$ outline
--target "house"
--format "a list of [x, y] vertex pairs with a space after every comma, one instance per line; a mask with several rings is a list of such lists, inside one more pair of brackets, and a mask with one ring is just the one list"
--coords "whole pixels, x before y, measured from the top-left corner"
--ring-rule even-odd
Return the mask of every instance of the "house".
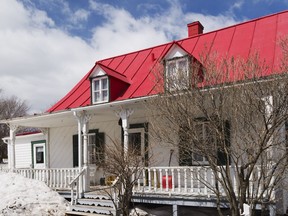
[[[258, 52], [271, 68], [280, 66], [281, 50], [278, 46], [278, 39], [288, 34], [288, 11], [263, 17], [207, 33], [203, 33], [203, 26], [199, 21], [188, 24], [188, 37], [183, 39], [137, 51], [97, 61], [90, 71], [74, 86], [70, 92], [43, 114], [5, 120], [10, 127], [10, 137], [3, 138], [8, 145], [9, 168], [25, 176], [41, 179], [53, 188], [70, 189], [69, 182], [74, 179], [77, 183], [81, 182], [79, 175], [83, 177], [81, 185], [84, 192], [90, 190], [90, 185], [99, 185], [105, 174], [104, 170], [99, 166], [105, 158], [105, 145], [109, 144], [108, 139], [122, 141], [125, 149], [129, 149], [129, 136], [138, 141], [139, 155], [143, 157], [146, 171], [141, 181], [134, 189], [135, 194], [146, 194], [146, 196], [135, 196], [134, 202], [159, 203], [171, 205], [174, 213], [178, 211], [178, 206], [190, 206], [215, 208], [215, 204], [207, 187], [191, 177], [200, 170], [195, 166], [180, 166], [179, 159], [179, 149], [173, 149], [154, 143], [149, 132], [149, 110], [143, 106], [143, 102], [163, 92], [165, 88], [157, 88], [153, 68], [159, 67], [167, 71], [166, 76], [173, 73], [173, 69], [187, 67], [188, 61], [195, 61], [202, 65], [200, 54], [205, 50], [227, 56], [239, 56], [245, 59], [254, 51]], [[17, 134], [17, 130], [24, 127], [39, 128], [37, 132], [25, 134]], [[288, 206], [287, 194], [283, 192], [283, 196], [280, 213], [284, 214]], [[153, 163], [147, 159], [154, 156]], [[85, 172], [88, 166], [90, 172]]]

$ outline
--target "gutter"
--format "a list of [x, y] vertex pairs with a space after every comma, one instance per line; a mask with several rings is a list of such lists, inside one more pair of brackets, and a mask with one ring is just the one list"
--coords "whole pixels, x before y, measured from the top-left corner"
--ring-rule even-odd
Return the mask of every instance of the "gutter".
[[151, 95], [153, 96], [148, 96], [136, 98], [130, 99], [128, 100], [116, 101], [108, 103], [98, 104], [84, 107], [72, 108], [71, 111], [86, 111], [98, 109], [111, 108], [116, 107], [129, 105], [138, 103], [142, 101], [144, 101], [151, 98], [158, 96], [159, 95]]

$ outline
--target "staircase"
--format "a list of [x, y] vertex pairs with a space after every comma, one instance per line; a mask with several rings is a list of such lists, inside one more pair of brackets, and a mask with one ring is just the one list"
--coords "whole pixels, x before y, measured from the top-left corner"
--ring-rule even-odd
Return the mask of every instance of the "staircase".
[[84, 197], [80, 199], [78, 199], [77, 204], [70, 207], [70, 211], [66, 212], [66, 216], [74, 216], [78, 215], [83, 216], [100, 216], [109, 215], [114, 216], [116, 215], [116, 211], [114, 207], [114, 205], [112, 201], [108, 196], [104, 194], [100, 194], [96, 192], [87, 192], [89, 193], [84, 193]]

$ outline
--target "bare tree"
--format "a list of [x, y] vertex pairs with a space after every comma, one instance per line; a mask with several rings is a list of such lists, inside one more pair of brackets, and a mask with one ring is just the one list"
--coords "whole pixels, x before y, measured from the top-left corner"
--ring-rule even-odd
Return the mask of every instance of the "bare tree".
[[[0, 94], [2, 94], [0, 97], [0, 119], [6, 119], [18, 117], [27, 115], [27, 110], [28, 112], [29, 108], [26, 102], [20, 99], [15, 96], [7, 97], [4, 96], [2, 91], [0, 89]], [[9, 136], [9, 128], [8, 126], [4, 124], [0, 124], [0, 162], [2, 162], [3, 158], [7, 158], [7, 146], [4, 142], [3, 144], [2, 138], [6, 136]]]
[[281, 44], [284, 52], [283, 63], [279, 69], [270, 67], [261, 59], [257, 53], [253, 54], [247, 59], [220, 56], [215, 53], [211, 54], [203, 53], [200, 62], [190, 59], [188, 70], [177, 69], [172, 76], [160, 66], [156, 69], [155, 73], [163, 93], [148, 102], [148, 107], [154, 114], [151, 120], [155, 138], [177, 147], [179, 151], [179, 164], [184, 166], [203, 165], [203, 171], [207, 167], [212, 170], [210, 180], [199, 177], [202, 181], [214, 194], [217, 201], [219, 214], [221, 215], [220, 203], [224, 200], [228, 202], [233, 216], [239, 216], [243, 208], [243, 204], [247, 202], [254, 210], [259, 203], [263, 208], [267, 204], [276, 204], [275, 192], [283, 188], [284, 180], [287, 170], [287, 158], [288, 100], [288, 75], [285, 49], [288, 45], [284, 39]]
[[130, 149], [124, 149], [122, 143], [111, 140], [106, 146], [105, 151], [106, 158], [103, 167], [107, 176], [113, 176], [117, 177], [116, 182], [112, 190], [105, 190], [108, 195], [112, 198], [118, 197], [114, 204], [117, 210], [117, 215], [129, 216], [129, 214], [131, 207], [132, 192], [133, 188], [143, 173], [144, 163], [144, 158], [139, 155], [139, 150], [135, 145], [135, 149], [132, 143], [129, 144]]

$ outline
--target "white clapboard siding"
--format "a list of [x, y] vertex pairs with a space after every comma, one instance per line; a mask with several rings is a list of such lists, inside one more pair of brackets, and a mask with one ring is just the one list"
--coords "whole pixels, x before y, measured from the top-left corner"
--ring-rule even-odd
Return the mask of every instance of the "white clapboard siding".
[[51, 128], [50, 131], [50, 164], [51, 168], [66, 168], [73, 167], [73, 151], [72, 138], [73, 134], [77, 134], [77, 126], [76, 122], [74, 127], [69, 127]]
[[36, 133], [38, 134], [34, 134], [22, 136], [18, 136], [16, 137], [15, 148], [15, 154], [16, 160], [15, 158], [16, 165], [15, 163], [16, 168], [31, 168], [32, 162], [32, 146], [31, 142], [34, 141], [45, 140], [45, 135], [44, 135], [41, 133]]
[[15, 149], [16, 163], [16, 168], [30, 168], [30, 167], [32, 163], [32, 158], [31, 143], [22, 143], [24, 144], [19, 144], [15, 145]]

